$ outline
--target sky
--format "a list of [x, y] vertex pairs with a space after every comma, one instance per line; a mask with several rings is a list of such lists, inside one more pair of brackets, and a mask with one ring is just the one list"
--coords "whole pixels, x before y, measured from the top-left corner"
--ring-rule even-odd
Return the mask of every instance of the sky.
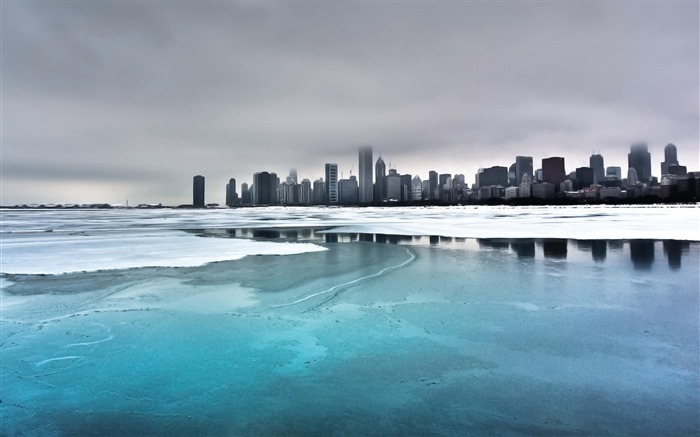
[[700, 170], [700, 14], [698, 1], [585, 1], [437, 1], [241, 2], [135, 1], [1, 1], [2, 182], [0, 204], [49, 203], [192, 203], [192, 176], [206, 176], [206, 202], [224, 203], [227, 179], [251, 183], [254, 171], [275, 171], [282, 179], [295, 167], [301, 180], [323, 178], [325, 162], [335, 162], [345, 177], [358, 174], [358, 147], [369, 146], [397, 171], [427, 177], [428, 170], [465, 175], [469, 184], [480, 167], [513, 164], [516, 155], [533, 156], [536, 168], [546, 156], [565, 156], [567, 172], [588, 164], [591, 153], [602, 153], [606, 166], [619, 166], [626, 172], [630, 143], [647, 141], [652, 157], [652, 173], [658, 177], [665, 144], [677, 145], [679, 162], [691, 171]]

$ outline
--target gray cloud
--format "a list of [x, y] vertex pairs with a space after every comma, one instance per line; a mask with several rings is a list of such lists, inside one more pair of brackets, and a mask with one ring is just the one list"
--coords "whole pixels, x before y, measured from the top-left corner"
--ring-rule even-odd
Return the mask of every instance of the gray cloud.
[[[368, 143], [404, 172], [427, 173], [427, 169], [466, 174], [469, 181], [479, 166], [509, 165], [517, 154], [530, 154], [537, 160], [552, 155], [566, 156], [568, 169], [585, 164], [592, 150], [603, 152], [607, 165], [625, 166], [629, 144], [639, 138], [649, 141], [656, 169], [665, 143], [676, 142], [681, 160], [692, 169], [698, 169], [699, 32], [697, 2], [504, 2], [424, 3], [414, 2], [340, 3], [116, 2], [6, 2], [2, 4], [3, 174], [3, 203], [63, 201], [121, 201], [126, 197], [145, 202], [183, 203], [189, 201], [191, 175], [205, 174], [212, 201], [223, 201], [223, 185], [230, 176], [249, 183], [253, 172], [265, 169], [284, 174], [292, 166], [310, 180], [322, 176], [324, 162], [338, 162], [346, 172], [356, 163], [356, 147]], [[46, 192], [28, 190], [27, 180], [39, 176], [58, 185], [70, 181], [60, 198], [43, 199]], [[80, 180], [93, 188], [81, 194]]]

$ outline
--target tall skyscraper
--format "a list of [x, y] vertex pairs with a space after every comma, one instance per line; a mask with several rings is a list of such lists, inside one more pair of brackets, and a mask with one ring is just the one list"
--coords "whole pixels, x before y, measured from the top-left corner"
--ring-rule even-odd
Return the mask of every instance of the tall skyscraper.
[[438, 173], [435, 171], [430, 170], [432, 171], [429, 171], [429, 183], [430, 187], [429, 200], [435, 200], [439, 198], [438, 189]]
[[580, 167], [575, 170], [575, 174], [576, 184], [573, 189], [584, 189], [590, 187], [594, 182], [595, 178], [595, 174], [593, 169], [589, 167]]
[[327, 204], [337, 204], [339, 199], [338, 192], [338, 168], [337, 164], [333, 163], [327, 163], [325, 166], [325, 175], [326, 183], [325, 181], [326, 194], [325, 199]]
[[628, 168], [634, 168], [636, 171], [638, 182], [647, 183], [651, 180], [651, 160], [649, 151], [646, 143], [638, 143], [636, 144], [632, 144], [630, 153], [628, 155]]
[[386, 195], [386, 166], [381, 156], [380, 155], [376, 162], [375, 167], [375, 175], [374, 198], [374, 202], [381, 203], [385, 199]]
[[200, 175], [196, 175], [193, 179], [193, 207], [205, 207], [205, 178]]
[[230, 207], [236, 205], [238, 200], [238, 196], [236, 190], [236, 178], [231, 178], [226, 186], [226, 205]]
[[372, 147], [364, 147], [359, 150], [359, 204], [369, 204], [373, 202], [372, 166]]
[[554, 184], [555, 191], [559, 191], [560, 185], [566, 178], [565, 165], [565, 161], [563, 157], [550, 157], [542, 160], [542, 178], [543, 182]]
[[589, 159], [589, 167], [593, 169], [594, 179], [593, 183], [600, 184], [604, 181], [605, 177], [605, 173], [604, 160], [601, 154], [592, 154]]
[[515, 166], [515, 185], [517, 186], [522, 183], [522, 179], [524, 174], [528, 174], [530, 177], [534, 177], [533, 170], [533, 158], [530, 156], [516, 156]]
[[669, 143], [664, 150], [664, 156], [665, 160], [661, 164], [661, 175], [663, 176], [669, 174], [668, 167], [672, 165], [679, 165], [677, 158], [677, 150], [675, 144]]

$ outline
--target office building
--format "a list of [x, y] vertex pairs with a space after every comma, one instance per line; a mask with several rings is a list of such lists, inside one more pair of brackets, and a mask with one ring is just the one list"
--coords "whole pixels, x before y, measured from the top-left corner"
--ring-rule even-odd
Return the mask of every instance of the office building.
[[320, 179], [313, 181], [313, 190], [312, 194], [313, 198], [312, 203], [315, 205], [322, 205], [326, 203], [326, 190], [325, 183], [321, 177]]
[[390, 169], [389, 174], [386, 178], [386, 201], [399, 202], [402, 200], [402, 184], [401, 177], [395, 169]]
[[358, 202], [358, 182], [356, 176], [350, 176], [350, 179], [342, 179], [338, 181], [338, 203], [345, 205], [356, 205]]
[[580, 167], [575, 170], [575, 182], [574, 189], [578, 190], [587, 188], [591, 186], [594, 182], [595, 178], [595, 174], [593, 169], [589, 167]]
[[202, 208], [205, 207], [205, 178], [200, 175], [196, 175], [193, 179], [193, 206]]
[[386, 183], [385, 179], [386, 175], [386, 166], [381, 156], [380, 155], [376, 162], [375, 167], [375, 175], [374, 198], [374, 202], [379, 203], [385, 200], [386, 194]]
[[677, 149], [675, 145], [670, 142], [664, 149], [664, 162], [661, 163], [661, 175], [663, 176], [669, 174], [668, 167], [672, 165], [679, 165], [677, 158]]
[[253, 174], [253, 204], [258, 205], [273, 205], [278, 203], [278, 190], [279, 180], [276, 173], [264, 171]]
[[560, 184], [566, 179], [565, 165], [565, 161], [563, 157], [550, 157], [542, 160], [542, 181], [551, 184], [554, 186], [555, 191], [559, 191]]
[[325, 200], [327, 204], [337, 204], [339, 200], [338, 191], [338, 168], [337, 164], [333, 163], [327, 163], [325, 166], [325, 177], [326, 193]]
[[423, 199], [423, 183], [420, 177], [417, 175], [412, 178], [411, 184], [411, 201], [419, 201]]
[[501, 166], [495, 166], [488, 168], [481, 168], [476, 175], [476, 179], [477, 189], [486, 186], [497, 186], [506, 187], [508, 184], [508, 168]]
[[232, 207], [238, 204], [238, 196], [236, 190], [236, 178], [231, 178], [226, 186], [226, 206]]
[[438, 191], [438, 173], [435, 171], [430, 170], [432, 171], [429, 171], [429, 181], [430, 189], [429, 200], [435, 200], [439, 198]]
[[593, 174], [594, 178], [593, 183], [600, 184], [605, 178], [605, 173], [604, 160], [601, 154], [592, 154], [589, 159], [589, 167], [593, 170]]
[[533, 169], [533, 158], [530, 156], [516, 156], [515, 167], [515, 184], [521, 184], [523, 180], [523, 175], [526, 174], [530, 175], [532, 177], [534, 176]]
[[647, 144], [643, 143], [636, 143], [631, 146], [631, 150], [628, 156], [628, 168], [634, 168], [639, 182], [644, 183], [649, 183], [651, 180], [651, 159]]
[[371, 204], [374, 198], [373, 193], [374, 190], [372, 176], [372, 147], [364, 147], [359, 150], [359, 176], [358, 187], [359, 191], [358, 200], [360, 204]]

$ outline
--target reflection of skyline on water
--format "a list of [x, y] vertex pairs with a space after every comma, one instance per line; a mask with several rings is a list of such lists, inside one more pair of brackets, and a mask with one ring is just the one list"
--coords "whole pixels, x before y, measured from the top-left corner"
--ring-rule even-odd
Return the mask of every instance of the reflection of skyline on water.
[[417, 236], [375, 233], [334, 233], [322, 228], [275, 229], [254, 228], [238, 228], [234, 229], [207, 229], [187, 230], [202, 236], [270, 240], [286, 240], [292, 242], [327, 243], [350, 243], [354, 242], [424, 246], [472, 250], [497, 251], [510, 251], [520, 259], [535, 258], [539, 255], [546, 259], [565, 260], [572, 254], [590, 254], [591, 259], [597, 263], [605, 263], [611, 253], [618, 257], [627, 250], [634, 270], [649, 270], [661, 255], [667, 260], [669, 268], [676, 270], [681, 268], [683, 256], [689, 253], [692, 243], [688, 241], [672, 240], [577, 240], [546, 238], [503, 239], [499, 238], [463, 238], [435, 235]]

